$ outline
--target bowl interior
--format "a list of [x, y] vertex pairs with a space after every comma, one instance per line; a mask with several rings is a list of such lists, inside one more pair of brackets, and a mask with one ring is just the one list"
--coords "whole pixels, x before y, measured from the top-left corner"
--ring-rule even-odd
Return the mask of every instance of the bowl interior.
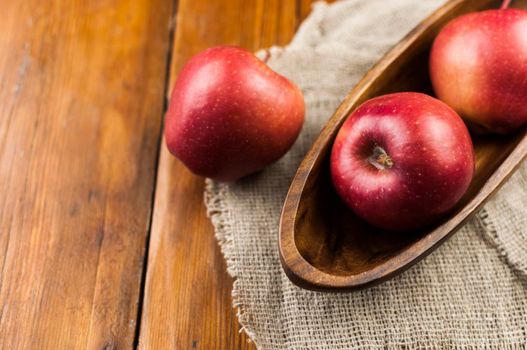
[[[303, 258], [314, 267], [331, 275], [344, 276], [356, 275], [380, 265], [409, 248], [416, 242], [435, 229], [440, 223], [415, 232], [390, 232], [377, 229], [369, 225], [357, 217], [340, 199], [334, 189], [329, 172], [329, 156], [332, 144], [337, 131], [334, 131], [328, 141], [318, 160], [319, 166], [313, 167], [310, 173], [300, 197], [300, 203], [294, 225], [294, 239], [296, 247]], [[362, 96], [361, 101], [383, 94], [404, 91], [415, 91], [434, 95], [428, 73], [428, 61], [429, 51], [435, 35], [430, 35], [405, 58], [405, 63], [388, 75], [384, 75], [381, 82]], [[503, 161], [521, 140], [525, 132], [524, 130], [511, 136], [472, 136], [476, 154], [476, 169], [475, 176], [467, 192], [455, 208], [442, 218], [442, 222], [456, 215], [480, 190]], [[527, 2], [518, 0], [515, 6], [527, 8]]]

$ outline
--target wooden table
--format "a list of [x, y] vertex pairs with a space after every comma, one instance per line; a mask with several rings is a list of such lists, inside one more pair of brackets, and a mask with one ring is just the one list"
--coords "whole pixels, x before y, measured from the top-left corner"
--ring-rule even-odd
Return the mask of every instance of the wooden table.
[[241, 333], [231, 302], [231, 278], [225, 273], [225, 265], [206, 215], [202, 199], [203, 179], [193, 176], [168, 153], [162, 138], [162, 121], [168, 93], [177, 73], [188, 58], [207, 47], [219, 44], [239, 45], [252, 50], [288, 42], [301, 21], [310, 11], [311, 0], [90, 0], [2, 0], [0, 4], [0, 191], [0, 348], [5, 349], [128, 349], [254, 349], [245, 334]]

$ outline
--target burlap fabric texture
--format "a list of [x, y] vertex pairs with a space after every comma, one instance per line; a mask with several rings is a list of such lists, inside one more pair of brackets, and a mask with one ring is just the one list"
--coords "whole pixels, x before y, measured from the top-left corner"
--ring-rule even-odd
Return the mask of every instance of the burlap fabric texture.
[[289, 46], [281, 48], [272, 48], [268, 63], [272, 68], [296, 82], [304, 92], [307, 110], [306, 120], [302, 133], [293, 148], [278, 162], [259, 174], [232, 184], [207, 181], [205, 201], [230, 273], [234, 278], [233, 301], [239, 312], [240, 325], [260, 349], [349, 349], [408, 348], [431, 349], [460, 348], [525, 349], [527, 342], [527, 170], [525, 163], [486, 207], [439, 249], [423, 261], [402, 275], [378, 287], [350, 294], [330, 294], [307, 291], [294, 286], [280, 268], [277, 245], [277, 230], [282, 203], [297, 166], [324, 124], [346, 94], [375, 62], [421, 20], [443, 3], [437, 0], [349, 0], [333, 4], [317, 3]]

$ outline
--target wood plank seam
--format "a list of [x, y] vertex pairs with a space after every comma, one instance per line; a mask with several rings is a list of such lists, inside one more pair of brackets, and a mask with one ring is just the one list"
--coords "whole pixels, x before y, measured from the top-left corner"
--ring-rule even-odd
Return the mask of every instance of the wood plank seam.
[[162, 143], [164, 139], [164, 118], [168, 105], [168, 98], [170, 79], [170, 74], [172, 58], [174, 46], [174, 37], [177, 26], [177, 13], [179, 0], [172, 0], [172, 11], [169, 26], [169, 45], [166, 53], [165, 68], [165, 78], [163, 94], [164, 100], [158, 140], [154, 166], [154, 178], [153, 187], [150, 204], [150, 212], [147, 226], [147, 230], [141, 277], [138, 302], [135, 333], [134, 334], [133, 348], [138, 350], [140, 336], [142, 315], [145, 292], [146, 277], [147, 273], [150, 243], [154, 209], [155, 198], [157, 190], [157, 179]]

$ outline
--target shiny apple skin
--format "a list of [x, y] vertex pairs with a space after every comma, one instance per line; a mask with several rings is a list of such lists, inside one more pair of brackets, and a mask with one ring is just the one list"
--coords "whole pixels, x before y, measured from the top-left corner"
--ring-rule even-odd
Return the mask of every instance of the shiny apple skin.
[[484, 133], [491, 132], [503, 134], [513, 132], [527, 123], [527, 11], [516, 9], [498, 9], [472, 13], [454, 19], [443, 28], [435, 40], [431, 51], [430, 62], [430, 74], [436, 96], [449, 105], [463, 117], [475, 131]]
[[195, 174], [223, 181], [232, 181], [258, 171], [281, 157], [292, 146], [300, 131], [304, 120], [304, 100], [300, 89], [286, 78], [276, 73], [249, 51], [235, 47], [222, 46], [208, 49], [193, 57], [180, 72], [172, 93], [165, 123], [165, 138], [169, 151], [180, 160]]
[[[330, 164], [332, 181], [339, 195], [356, 214], [372, 225], [386, 230], [409, 230], [421, 227], [431, 223], [454, 206], [466, 191], [474, 174], [474, 154], [472, 142], [468, 130], [460, 117], [446, 104], [428, 95], [417, 93], [395, 93], [368, 100], [350, 115], [339, 131], [332, 148]], [[368, 161], [376, 145], [384, 149], [393, 162], [392, 168], [378, 169]]]

